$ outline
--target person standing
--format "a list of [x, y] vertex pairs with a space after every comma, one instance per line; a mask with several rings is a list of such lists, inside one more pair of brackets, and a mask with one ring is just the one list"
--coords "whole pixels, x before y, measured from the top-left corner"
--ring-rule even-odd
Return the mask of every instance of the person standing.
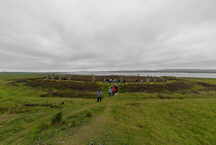
[[102, 96], [103, 94], [102, 89], [100, 89], [96, 92], [97, 98], [97, 102], [101, 102], [102, 100]]
[[115, 86], [112, 86], [112, 95], [114, 96], [116, 92], [116, 90]]
[[108, 90], [108, 92], [109, 96], [113, 96], [112, 88], [111, 86]]

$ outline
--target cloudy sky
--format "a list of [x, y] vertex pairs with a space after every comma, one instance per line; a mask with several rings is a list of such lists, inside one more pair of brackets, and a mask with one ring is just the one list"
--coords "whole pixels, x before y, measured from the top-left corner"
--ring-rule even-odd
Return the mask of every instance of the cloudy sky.
[[214, 0], [0, 0], [0, 71], [65, 71], [88, 70], [119, 70], [152, 69], [181, 68], [189, 68], [216, 69], [216, 1]]

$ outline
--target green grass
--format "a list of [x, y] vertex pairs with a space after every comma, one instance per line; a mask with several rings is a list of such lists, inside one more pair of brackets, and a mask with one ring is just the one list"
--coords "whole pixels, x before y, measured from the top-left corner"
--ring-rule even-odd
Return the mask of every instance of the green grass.
[[[101, 144], [106, 145], [216, 145], [216, 90], [212, 89], [208, 90], [196, 82], [203, 82], [212, 84], [216, 84], [215, 79], [189, 79], [183, 80], [189, 83], [194, 83], [193, 88], [175, 91], [149, 92], [134, 92], [120, 91], [120, 93], [112, 97], [105, 97], [101, 103], [96, 103], [95, 99], [86, 98], [82, 97], [78, 98], [52, 97], [40, 97], [42, 94], [47, 93], [47, 88], [39, 87], [33, 87], [19, 83], [12, 86], [10, 82], [16, 79], [36, 78], [41, 76], [36, 74], [0, 74], [0, 145], [86, 145], [90, 144], [99, 145]], [[56, 123], [51, 122], [60, 111], [63, 117]], [[97, 83], [106, 91], [109, 85], [101, 83]], [[54, 108], [46, 106], [42, 104], [51, 104], [59, 107]], [[38, 106], [31, 107], [24, 104], [41, 104]]]
[[11, 73], [7, 72], [8, 73], [4, 72], [0, 72], [0, 80], [10, 80], [19, 79], [34, 78], [41, 77], [45, 75], [46, 74], [34, 73], [29, 73], [21, 72], [17, 73], [19, 72], [16, 73], [10, 72]]

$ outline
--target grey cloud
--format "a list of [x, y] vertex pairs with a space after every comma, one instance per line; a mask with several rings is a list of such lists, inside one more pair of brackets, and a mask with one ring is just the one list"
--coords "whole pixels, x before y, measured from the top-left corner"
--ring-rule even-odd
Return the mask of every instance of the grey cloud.
[[93, 1], [89, 0], [84, 1], [72, 0], [39, 0], [35, 1], [31, 0], [11, 0], [3, 1], [0, 1], [0, 70], [35, 71], [60, 71], [93, 70], [152, 69], [175, 68], [212, 68], [216, 69], [215, 63], [216, 43], [214, 39], [216, 36], [216, 19], [215, 0], [135, 0], [131, 1], [127, 0], [112, 0], [108, 1], [102, 0], [97, 0]]

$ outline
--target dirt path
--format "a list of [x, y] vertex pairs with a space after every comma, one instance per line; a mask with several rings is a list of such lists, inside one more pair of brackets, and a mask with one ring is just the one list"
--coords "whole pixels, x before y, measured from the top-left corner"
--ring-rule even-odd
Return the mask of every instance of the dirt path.
[[74, 135], [65, 137], [65, 138], [60, 139], [63, 141], [59, 141], [58, 144], [65, 145], [84, 145], [90, 140], [95, 137], [104, 133], [104, 129], [106, 125], [109, 121], [109, 115], [108, 115], [110, 111], [110, 108], [107, 102], [106, 104], [104, 104], [106, 108], [105, 109], [103, 113], [93, 118], [88, 124], [83, 126], [75, 131]]

